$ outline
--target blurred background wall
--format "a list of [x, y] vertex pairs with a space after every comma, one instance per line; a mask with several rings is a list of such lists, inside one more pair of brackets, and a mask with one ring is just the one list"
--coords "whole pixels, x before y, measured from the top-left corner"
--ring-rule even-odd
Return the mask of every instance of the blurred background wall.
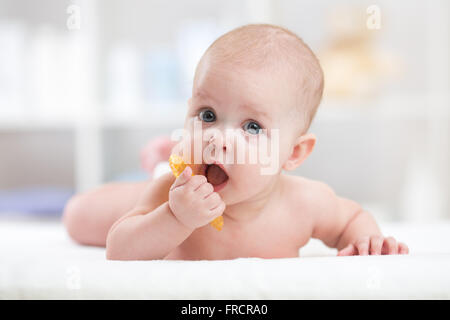
[[148, 174], [141, 169], [139, 153], [148, 140], [182, 126], [196, 63], [209, 44], [223, 33], [243, 24], [264, 22], [282, 25], [297, 33], [318, 55], [325, 73], [325, 96], [311, 129], [318, 137], [317, 146], [310, 158], [294, 173], [326, 182], [340, 195], [360, 202], [379, 219], [427, 221], [450, 218], [449, 191], [450, 178], [449, 75], [450, 4], [446, 1], [435, 1], [235, 0], [224, 1], [208, 0], [179, 1], [169, 0], [72, 0], [0, 0], [0, 216], [58, 216], [67, 198], [75, 192], [84, 191], [110, 181], [131, 181], [148, 179]]

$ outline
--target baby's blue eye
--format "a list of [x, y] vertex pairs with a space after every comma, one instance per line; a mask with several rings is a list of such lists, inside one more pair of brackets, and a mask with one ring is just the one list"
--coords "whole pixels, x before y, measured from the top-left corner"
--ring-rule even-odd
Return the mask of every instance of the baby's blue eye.
[[248, 121], [250, 122], [245, 123], [243, 127], [243, 129], [251, 134], [255, 134], [253, 135], [259, 134], [262, 128], [261, 127], [259, 124], [253, 121]]
[[212, 122], [216, 120], [216, 117], [214, 113], [210, 110], [204, 110], [200, 112], [199, 116], [200, 120], [204, 121], [205, 122]]

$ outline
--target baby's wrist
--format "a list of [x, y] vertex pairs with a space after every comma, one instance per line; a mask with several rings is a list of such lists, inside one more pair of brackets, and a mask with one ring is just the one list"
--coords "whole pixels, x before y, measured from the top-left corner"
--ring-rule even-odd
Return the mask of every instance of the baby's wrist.
[[184, 224], [176, 215], [172, 210], [170, 207], [169, 203], [167, 201], [166, 206], [167, 204], [167, 209], [169, 212], [169, 213], [176, 222], [179, 227], [188, 232], [192, 233], [195, 229], [196, 228], [193, 228]]

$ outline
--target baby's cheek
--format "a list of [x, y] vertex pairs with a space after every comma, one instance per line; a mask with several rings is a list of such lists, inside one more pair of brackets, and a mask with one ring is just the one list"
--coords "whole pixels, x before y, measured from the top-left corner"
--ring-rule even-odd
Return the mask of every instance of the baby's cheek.
[[244, 164], [240, 165], [237, 165], [233, 171], [233, 177], [234, 182], [237, 186], [240, 191], [247, 193], [254, 190], [264, 186], [265, 177], [260, 174], [260, 167], [257, 165]]

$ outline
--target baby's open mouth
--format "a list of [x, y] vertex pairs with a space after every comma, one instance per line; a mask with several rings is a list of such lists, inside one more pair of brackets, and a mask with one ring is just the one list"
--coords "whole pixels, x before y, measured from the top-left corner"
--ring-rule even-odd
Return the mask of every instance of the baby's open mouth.
[[218, 186], [224, 184], [229, 178], [224, 169], [220, 166], [216, 164], [211, 164], [206, 166], [205, 171], [205, 178], [206, 176], [208, 182], [212, 184], [214, 186]]

